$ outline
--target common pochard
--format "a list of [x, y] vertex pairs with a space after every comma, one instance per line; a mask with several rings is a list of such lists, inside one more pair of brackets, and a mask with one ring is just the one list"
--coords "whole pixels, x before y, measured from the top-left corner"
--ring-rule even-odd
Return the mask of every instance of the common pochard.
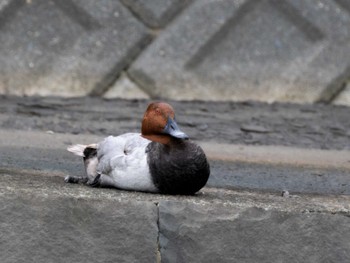
[[200, 190], [206, 183], [209, 177], [210, 169], [206, 156], [202, 148], [190, 140], [186, 134], [180, 130], [176, 122], [174, 110], [169, 104], [162, 102], [154, 102], [149, 105], [143, 117], [141, 133], [128, 133], [117, 136], [109, 136], [98, 144], [84, 145], [79, 144], [70, 146], [67, 150], [83, 158], [86, 172], [85, 176], [80, 177], [72, 176], [66, 176], [65, 181], [71, 183], [82, 182], [94, 187], [114, 187], [119, 189], [148, 192], [167, 194], [193, 194]]

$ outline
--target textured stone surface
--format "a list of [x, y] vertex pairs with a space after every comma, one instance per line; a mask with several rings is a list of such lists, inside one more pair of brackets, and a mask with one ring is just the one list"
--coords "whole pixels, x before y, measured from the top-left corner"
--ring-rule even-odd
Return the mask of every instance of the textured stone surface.
[[115, 83], [108, 90], [103, 96], [105, 98], [110, 99], [114, 98], [133, 99], [149, 99], [149, 96], [143, 91], [131, 80], [128, 77], [125, 73], [122, 73], [121, 75]]
[[[350, 75], [350, 5], [348, 0], [291, 1], [265, 0], [154, 0], [142, 1], [138, 0], [104, 1], [100, 3], [90, 0], [47, 0], [3, 0], [0, 4], [0, 94], [79, 96], [89, 95], [126, 98], [155, 98], [217, 100], [245, 100], [305, 102], [331, 102], [341, 90]], [[335, 102], [348, 105], [345, 91]], [[123, 71], [128, 71], [129, 80], [122, 76], [116, 81]]]
[[55, 195], [41, 195], [40, 189], [33, 190], [33, 194], [20, 194], [8, 193], [1, 191], [0, 205], [1, 209], [0, 220], [1, 229], [0, 238], [0, 246], [1, 250], [0, 261], [4, 263], [17, 262], [144, 262], [156, 262], [157, 244], [157, 215], [156, 206], [150, 202], [141, 202], [109, 200], [89, 200], [83, 197], [63, 197]]
[[129, 71], [131, 75], [151, 96], [178, 99], [231, 100], [291, 101], [302, 102], [329, 101], [339, 90], [349, 75], [350, 45], [350, 27], [349, 2], [340, 0], [326, 1], [278, 1], [272, 0], [256, 1], [252, 0], [240, 1], [227, 0], [223, 1], [205, 0], [195, 2], [179, 15], [175, 22], [159, 35], [147, 50], [138, 58]]
[[346, 262], [350, 260], [350, 245], [348, 241], [350, 237], [350, 218], [340, 214], [335, 215], [324, 213], [314, 213], [297, 211], [287, 212], [270, 209], [272, 210], [259, 209], [255, 207], [241, 207], [239, 202], [232, 205], [220, 205], [210, 206], [199, 203], [189, 203], [185, 204], [177, 202], [165, 201], [160, 203], [159, 212], [160, 220], [159, 225], [162, 262]]
[[335, 99], [333, 103], [337, 105], [341, 105], [350, 106], [350, 82], [349, 80], [345, 88]]
[[215, 259], [221, 262], [232, 262], [236, 257], [242, 262], [272, 262], [276, 261], [307, 262], [347, 262], [349, 258], [349, 196], [297, 196], [291, 195], [287, 198], [269, 193], [230, 191], [219, 189], [205, 188], [202, 193], [195, 196], [169, 196], [95, 188], [80, 185], [64, 184], [63, 178], [48, 174], [19, 173], [0, 169], [0, 224], [2, 229], [0, 236], [1, 262], [182, 262], [211, 262]]
[[195, 196], [168, 196], [88, 187], [83, 185], [65, 184], [63, 178], [48, 170], [46, 174], [27, 171], [4, 170], [0, 164], [0, 251], [0, 262], [9, 262], [211, 262], [215, 261], [231, 262], [238, 258], [240, 262], [349, 262], [349, 230], [350, 196], [313, 196], [307, 195], [282, 197], [278, 194], [205, 188]]
[[91, 93], [100, 94], [107, 89], [120, 73], [148, 42], [149, 38], [146, 27], [135, 18], [127, 8], [117, 1], [107, 0], [102, 4], [95, 1], [70, 0], [64, 1], [54, 0], [48, 1], [44, 0], [30, 1], [12, 0], [3, 2], [0, 6], [0, 93], [6, 94], [29, 95], [37, 94], [42, 95], [81, 96]]
[[169, 21], [179, 12], [194, 0], [149, 0], [145, 1], [139, 0], [121, 0], [124, 4], [130, 8], [136, 15], [141, 18], [144, 23], [151, 27], [156, 28], [162, 28], [166, 26]]

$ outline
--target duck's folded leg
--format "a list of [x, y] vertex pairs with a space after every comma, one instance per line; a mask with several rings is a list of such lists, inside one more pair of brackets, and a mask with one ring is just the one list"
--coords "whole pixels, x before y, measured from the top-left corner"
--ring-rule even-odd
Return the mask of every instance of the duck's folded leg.
[[103, 174], [98, 174], [94, 179], [93, 181], [89, 182], [87, 182], [88, 185], [94, 187], [117, 187], [115, 182], [114, 181], [110, 176]]
[[65, 177], [64, 181], [67, 183], [84, 183], [84, 184], [88, 182], [88, 178], [87, 177], [75, 176], [69, 176], [69, 175]]
[[101, 174], [98, 174], [94, 179], [93, 181], [88, 181], [87, 184], [88, 185], [92, 187], [100, 187], [101, 185], [101, 181], [100, 183], [101, 179], [100, 181]]

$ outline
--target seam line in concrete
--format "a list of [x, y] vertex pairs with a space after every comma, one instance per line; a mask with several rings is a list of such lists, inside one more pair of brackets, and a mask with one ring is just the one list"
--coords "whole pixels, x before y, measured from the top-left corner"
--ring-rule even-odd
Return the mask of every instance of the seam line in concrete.
[[210, 54], [214, 47], [218, 45], [226, 36], [229, 32], [239, 25], [241, 20], [256, 6], [257, 2], [253, 0], [248, 0], [239, 7], [238, 8], [225, 23], [218, 31], [214, 33], [206, 43], [198, 49], [196, 53], [187, 61], [185, 65], [185, 69], [192, 69], [198, 66], [206, 58], [205, 54]]
[[347, 84], [347, 80], [349, 79], [350, 75], [350, 65], [348, 65], [344, 71], [334, 79], [329, 84], [323, 92], [319, 95], [319, 99], [316, 101], [319, 103], [324, 103], [329, 104], [333, 102], [342, 92], [346, 88]]
[[157, 263], [161, 263], [161, 253], [160, 236], [160, 215], [159, 202], [155, 202], [154, 204], [156, 205], [157, 213], [157, 223], [156, 221], [157, 227], [157, 242], [156, 261]]
[[314, 42], [320, 41], [324, 39], [324, 35], [321, 30], [306, 18], [300, 14], [298, 10], [291, 4], [286, 1], [272, 0], [268, 1], [272, 4], [273, 4], [274, 8], [284, 15], [284, 17], [292, 23], [309, 41]]
[[[120, 2], [133, 16], [135, 18], [141, 23], [145, 25], [148, 28], [152, 28], [148, 23], [144, 21], [142, 17], [135, 11], [134, 11], [132, 7], [124, 3], [124, 1], [120, 1]], [[144, 9], [143, 11], [148, 13], [149, 14], [151, 13], [148, 10]]]
[[[130, 75], [127, 68], [125, 71], [125, 72], [128, 78], [138, 86], [140, 90], [141, 90], [147, 94], [150, 98], [155, 99], [153, 95], [151, 93], [147, 88], [147, 83], [146, 85], [144, 81], [140, 81], [138, 78], [134, 78], [131, 74]], [[148, 82], [152, 82], [152, 80], [148, 80]], [[143, 77], [147, 77], [145, 74]]]
[[97, 83], [96, 85], [89, 94], [89, 96], [101, 96], [109, 90], [118, 79], [123, 71], [126, 72], [131, 65], [138, 57], [142, 52], [152, 41], [152, 37], [149, 33], [143, 37], [125, 54], [123, 59], [121, 59], [119, 63], [113, 66], [111, 70], [105, 75], [101, 82]]

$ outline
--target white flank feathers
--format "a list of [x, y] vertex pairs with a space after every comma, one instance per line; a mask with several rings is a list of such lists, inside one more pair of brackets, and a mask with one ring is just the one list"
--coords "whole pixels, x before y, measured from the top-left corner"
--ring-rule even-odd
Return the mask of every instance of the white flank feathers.
[[101, 186], [115, 187], [120, 189], [153, 192], [157, 192], [158, 190], [155, 186], [151, 177], [147, 159], [146, 147], [151, 142], [137, 133], [127, 133], [116, 137], [112, 136], [106, 138], [98, 144], [83, 145], [79, 144], [69, 146], [67, 150], [78, 156], [84, 157], [84, 151], [87, 147], [97, 149], [97, 156], [85, 160], [85, 167], [87, 175], [91, 181], [98, 173], [100, 176], [100, 182]]

